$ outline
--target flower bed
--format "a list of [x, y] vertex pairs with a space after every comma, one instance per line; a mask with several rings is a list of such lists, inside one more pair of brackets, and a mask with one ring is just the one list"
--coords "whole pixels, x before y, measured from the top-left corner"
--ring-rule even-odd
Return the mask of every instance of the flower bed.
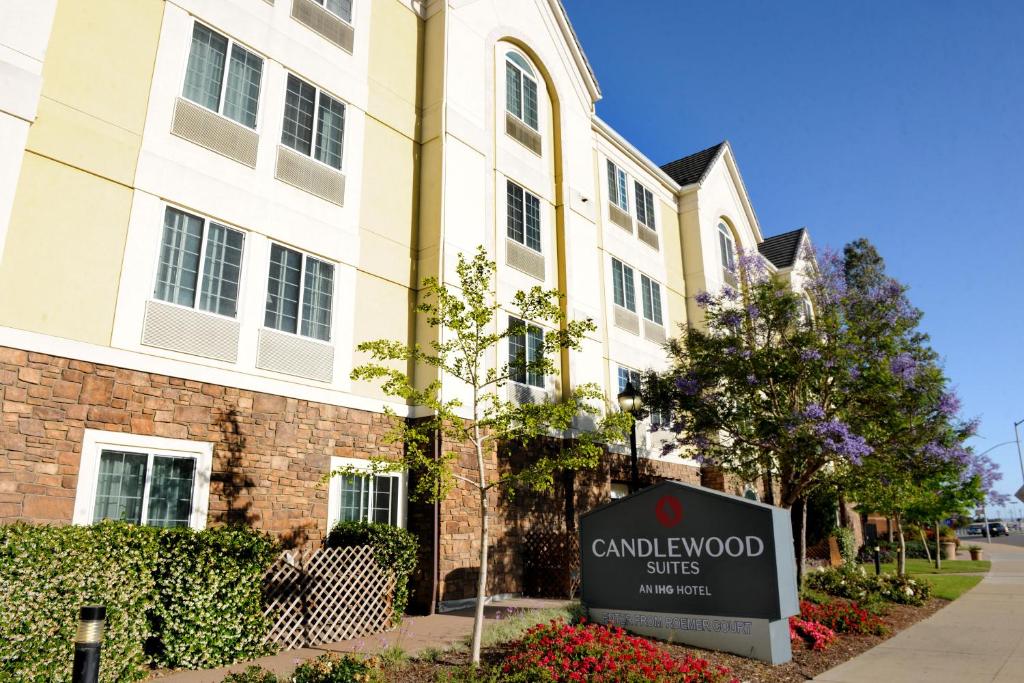
[[791, 617], [789, 621], [790, 637], [795, 646], [805, 642], [812, 650], [824, 650], [838, 639], [835, 631], [820, 623], [795, 617]]
[[921, 606], [931, 595], [931, 586], [926, 582], [919, 581], [911, 577], [894, 574], [869, 575], [862, 569], [836, 568], [838, 569], [825, 569], [808, 573], [805, 578], [805, 587], [835, 596], [859, 601], [882, 600], [899, 604]]
[[800, 604], [801, 619], [822, 624], [837, 633], [852, 633], [861, 634], [884, 635], [888, 632], [888, 628], [880, 618], [870, 613], [855, 602], [849, 602], [837, 600], [824, 604], [817, 604], [804, 600]]

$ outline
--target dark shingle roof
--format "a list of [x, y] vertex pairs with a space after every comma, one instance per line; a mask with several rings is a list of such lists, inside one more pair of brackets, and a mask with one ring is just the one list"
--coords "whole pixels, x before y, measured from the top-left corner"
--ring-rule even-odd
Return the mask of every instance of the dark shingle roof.
[[758, 245], [759, 252], [777, 268], [781, 269], [793, 266], [798, 256], [798, 251], [807, 228], [800, 228], [795, 230], [767, 238]]
[[727, 143], [724, 141], [718, 144], [696, 153], [661, 166], [662, 170], [681, 186], [686, 186], [700, 181], [704, 176], [710, 166], [719, 155]]

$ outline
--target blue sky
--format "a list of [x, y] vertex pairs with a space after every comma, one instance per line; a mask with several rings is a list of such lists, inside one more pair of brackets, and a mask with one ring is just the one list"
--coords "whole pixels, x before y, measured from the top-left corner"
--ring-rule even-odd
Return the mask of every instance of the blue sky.
[[[1024, 328], [1021, 268], [1024, 246], [1024, 1], [960, 1], [840, 2], [836, 0], [765, 2], [726, 0], [703, 2], [669, 0], [563, 0], [603, 89], [597, 113], [659, 165], [727, 139], [732, 144], [765, 235], [807, 226], [816, 245], [837, 248], [860, 236], [869, 238], [885, 257], [890, 274], [911, 286], [911, 300], [925, 312], [924, 325], [963, 399], [965, 415], [982, 417], [978, 451], [1014, 438], [1012, 421], [1024, 419]], [[1014, 445], [990, 452], [1005, 474], [1000, 489], [1012, 494], [1023, 481]]]

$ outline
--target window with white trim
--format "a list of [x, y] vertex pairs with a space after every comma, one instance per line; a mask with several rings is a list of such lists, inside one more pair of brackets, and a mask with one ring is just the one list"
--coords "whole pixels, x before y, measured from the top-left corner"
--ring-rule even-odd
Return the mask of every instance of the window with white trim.
[[728, 273], [736, 273], [735, 244], [732, 235], [728, 227], [725, 223], [718, 223], [721, 263], [724, 271]]
[[637, 211], [636, 216], [640, 223], [652, 230], [656, 230], [656, 223], [653, 193], [640, 183], [636, 181], [634, 181], [636, 207]]
[[610, 485], [610, 499], [614, 500], [626, 497], [630, 492], [630, 484], [627, 482], [621, 482], [613, 481]]
[[332, 472], [341, 469], [348, 471], [333, 475], [330, 480], [328, 494], [328, 518], [329, 528], [342, 521], [378, 522], [400, 527], [405, 525], [405, 490], [406, 482], [404, 472], [376, 472], [373, 463], [359, 459], [331, 457]]
[[541, 253], [541, 226], [540, 199], [520, 186], [511, 181], [507, 181], [507, 236], [511, 239], [524, 245], [536, 251]]
[[286, 99], [282, 132], [282, 144], [304, 155], [309, 156], [339, 171], [342, 165], [345, 119], [345, 104], [295, 76], [289, 73], [287, 81]]
[[620, 168], [609, 159], [607, 162], [607, 170], [609, 197], [610, 203], [616, 206], [624, 212], [629, 213], [628, 183], [625, 171]]
[[197, 22], [194, 25], [190, 51], [182, 94], [185, 98], [250, 128], [256, 127], [263, 63], [263, 59], [230, 39]]
[[537, 79], [532, 67], [524, 57], [517, 52], [511, 51], [506, 54], [506, 110], [534, 130], [539, 131], [539, 116]]
[[[524, 334], [512, 335], [508, 336], [509, 372], [511, 381], [517, 383], [540, 388], [545, 388], [545, 378], [543, 374], [529, 367], [529, 365], [540, 361], [543, 357], [543, 331], [540, 327], [526, 324]], [[524, 325], [523, 321], [511, 317], [509, 323], [510, 327]]]
[[171, 207], [166, 207], [154, 293], [155, 299], [228, 317], [236, 318], [244, 240], [245, 233]]
[[631, 383], [636, 391], [640, 391], [641, 387], [641, 376], [639, 371], [622, 366], [618, 366], [618, 393], [622, 393], [626, 388], [627, 384]]
[[300, 335], [323, 341], [331, 341], [332, 302], [333, 298], [334, 266], [322, 260], [285, 247], [278, 244], [272, 244], [271, 252], [264, 326], [269, 328]]
[[350, 24], [352, 23], [352, 16], [353, 0], [312, 0], [322, 6], [328, 11]]
[[660, 284], [648, 277], [647, 275], [641, 274], [641, 285], [643, 316], [648, 320], [659, 325], [663, 325], [662, 305]]
[[91, 524], [106, 519], [158, 527], [181, 527], [204, 528], [206, 523], [213, 444], [86, 429], [84, 434], [74, 517], [75, 524]]
[[635, 297], [634, 270], [617, 259], [612, 257], [613, 300], [615, 304], [632, 312], [636, 312], [636, 301]]

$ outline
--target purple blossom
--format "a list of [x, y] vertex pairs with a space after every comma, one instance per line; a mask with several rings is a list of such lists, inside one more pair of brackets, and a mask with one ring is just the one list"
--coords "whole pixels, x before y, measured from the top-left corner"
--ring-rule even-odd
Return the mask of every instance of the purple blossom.
[[750, 304], [746, 309], [747, 314], [750, 318], [755, 319], [759, 317], [760, 311], [759, 307], [755, 304]]
[[752, 283], [764, 281], [768, 276], [768, 271], [765, 259], [756, 248], [751, 249], [740, 249], [738, 255], [738, 261], [740, 269], [747, 281]]
[[753, 374], [748, 374], [746, 380], [749, 385], [754, 386], [759, 383], [757, 377]]
[[680, 390], [681, 393], [688, 396], [694, 396], [698, 394], [700, 390], [700, 384], [698, 380], [690, 374], [685, 377], [677, 378], [675, 382], [676, 388]]
[[870, 455], [873, 451], [864, 438], [852, 432], [847, 424], [839, 420], [834, 419], [815, 424], [811, 430], [822, 440], [823, 448], [841, 457], [845, 458], [855, 465], [861, 464], [863, 457]]
[[825, 411], [819, 404], [809, 404], [801, 413], [802, 417], [809, 420], [823, 420], [825, 417]]
[[740, 351], [740, 355], [743, 359], [748, 360], [752, 357], [752, 352], [749, 350], [744, 349], [746, 350]]
[[734, 288], [730, 286], [726, 285], [722, 287], [721, 293], [724, 298], [730, 301], [734, 301], [738, 300], [739, 296], [739, 292]]
[[806, 349], [801, 351], [799, 355], [801, 360], [806, 362], [813, 361], [821, 359], [821, 353], [814, 349]]
[[995, 485], [1003, 476], [998, 467], [989, 457], [983, 454], [979, 455], [971, 453], [969, 457], [969, 463], [964, 475], [965, 479], [977, 477], [980, 483], [980, 487], [989, 502], [996, 505], [1003, 504], [1009, 499], [1007, 495], [995, 491]]
[[855, 380], [859, 379], [861, 375], [861, 369], [855, 365], [850, 367], [848, 371], [850, 379]]
[[706, 308], [711, 305], [714, 301], [714, 297], [707, 291], [703, 291], [697, 294], [696, 299], [697, 304], [703, 308]]
[[917, 374], [917, 361], [908, 353], [904, 352], [899, 354], [890, 361], [890, 369], [893, 375], [906, 384], [912, 384]]
[[955, 415], [960, 411], [961, 405], [960, 398], [952, 391], [950, 392], [944, 392], [940, 395], [937, 406], [938, 412], [944, 416], [951, 417]]
[[721, 321], [727, 326], [735, 328], [740, 326], [742, 322], [742, 319], [739, 313], [735, 311], [728, 311], [721, 316]]

